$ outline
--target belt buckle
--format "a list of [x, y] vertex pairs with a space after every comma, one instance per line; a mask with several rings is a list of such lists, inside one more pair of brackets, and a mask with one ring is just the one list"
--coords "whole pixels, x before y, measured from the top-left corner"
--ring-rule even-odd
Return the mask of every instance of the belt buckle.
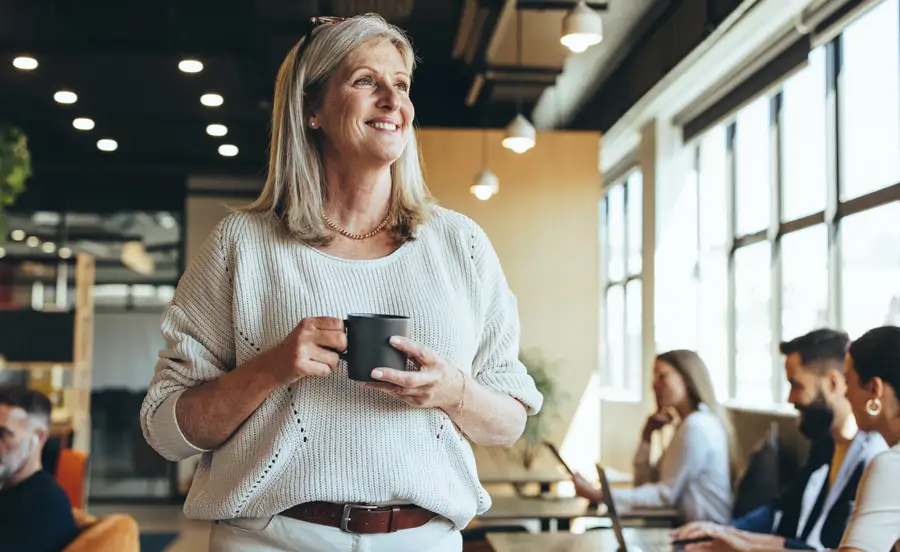
[[340, 531], [347, 533], [351, 533], [348, 527], [350, 520], [350, 515], [353, 510], [365, 510], [369, 511], [378, 509], [378, 506], [371, 505], [349, 504], [345, 504], [343, 507], [343, 512], [340, 523]]

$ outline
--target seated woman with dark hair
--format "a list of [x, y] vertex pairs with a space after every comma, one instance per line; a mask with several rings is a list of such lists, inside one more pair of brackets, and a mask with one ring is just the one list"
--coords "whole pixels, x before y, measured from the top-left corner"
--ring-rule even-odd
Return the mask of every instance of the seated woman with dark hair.
[[851, 344], [846, 360], [846, 371], [848, 383], [847, 396], [851, 403], [860, 429], [880, 433], [891, 448], [873, 459], [861, 480], [854, 510], [840, 547], [842, 551], [886, 552], [892, 548], [900, 551], [900, 438], [900, 343], [900, 327], [884, 326], [870, 331]]

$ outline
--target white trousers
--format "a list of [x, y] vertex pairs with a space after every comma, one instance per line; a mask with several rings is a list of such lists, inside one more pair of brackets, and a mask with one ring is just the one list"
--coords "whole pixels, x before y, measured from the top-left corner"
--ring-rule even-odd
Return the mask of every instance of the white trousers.
[[363, 535], [343, 532], [336, 528], [301, 521], [279, 515], [261, 518], [243, 518], [213, 522], [210, 534], [209, 552], [462, 552], [462, 538], [460, 532], [445, 518], [437, 516], [421, 527], [383, 534]]

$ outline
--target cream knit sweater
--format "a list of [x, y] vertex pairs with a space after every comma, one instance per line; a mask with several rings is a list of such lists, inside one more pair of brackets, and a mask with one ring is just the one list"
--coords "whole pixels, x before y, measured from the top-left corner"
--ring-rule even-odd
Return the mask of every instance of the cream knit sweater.
[[303, 318], [314, 316], [342, 317], [357, 311], [411, 316], [411, 338], [435, 350], [452, 365], [466, 371], [480, 384], [511, 395], [523, 403], [530, 415], [540, 409], [543, 399], [518, 359], [519, 325], [516, 300], [508, 287], [497, 257], [483, 230], [469, 218], [439, 207], [418, 231], [417, 239], [378, 260], [342, 260], [284, 238], [268, 215], [231, 214], [217, 225], [183, 276], [161, 322], [168, 349], [162, 350], [140, 414], [147, 443], [172, 462], [203, 453], [184, 508], [188, 518], [223, 519], [272, 515], [298, 504], [311, 501], [374, 503], [394, 501], [413, 503], [442, 515], [461, 528], [490, 507], [490, 498], [479, 483], [472, 448], [443, 410], [415, 408], [349, 380], [343, 362], [328, 378], [308, 377], [273, 392], [227, 442], [214, 451], [201, 451], [186, 440], [175, 418], [175, 403], [184, 390], [215, 378], [278, 344]]

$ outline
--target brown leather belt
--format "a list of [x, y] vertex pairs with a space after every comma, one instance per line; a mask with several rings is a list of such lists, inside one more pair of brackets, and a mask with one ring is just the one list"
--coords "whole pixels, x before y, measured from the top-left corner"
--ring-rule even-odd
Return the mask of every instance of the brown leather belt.
[[337, 504], [326, 502], [309, 502], [289, 508], [279, 514], [293, 519], [338, 528], [344, 532], [362, 534], [390, 533], [402, 530], [416, 528], [424, 525], [438, 514], [414, 505], [378, 506], [351, 504]]

